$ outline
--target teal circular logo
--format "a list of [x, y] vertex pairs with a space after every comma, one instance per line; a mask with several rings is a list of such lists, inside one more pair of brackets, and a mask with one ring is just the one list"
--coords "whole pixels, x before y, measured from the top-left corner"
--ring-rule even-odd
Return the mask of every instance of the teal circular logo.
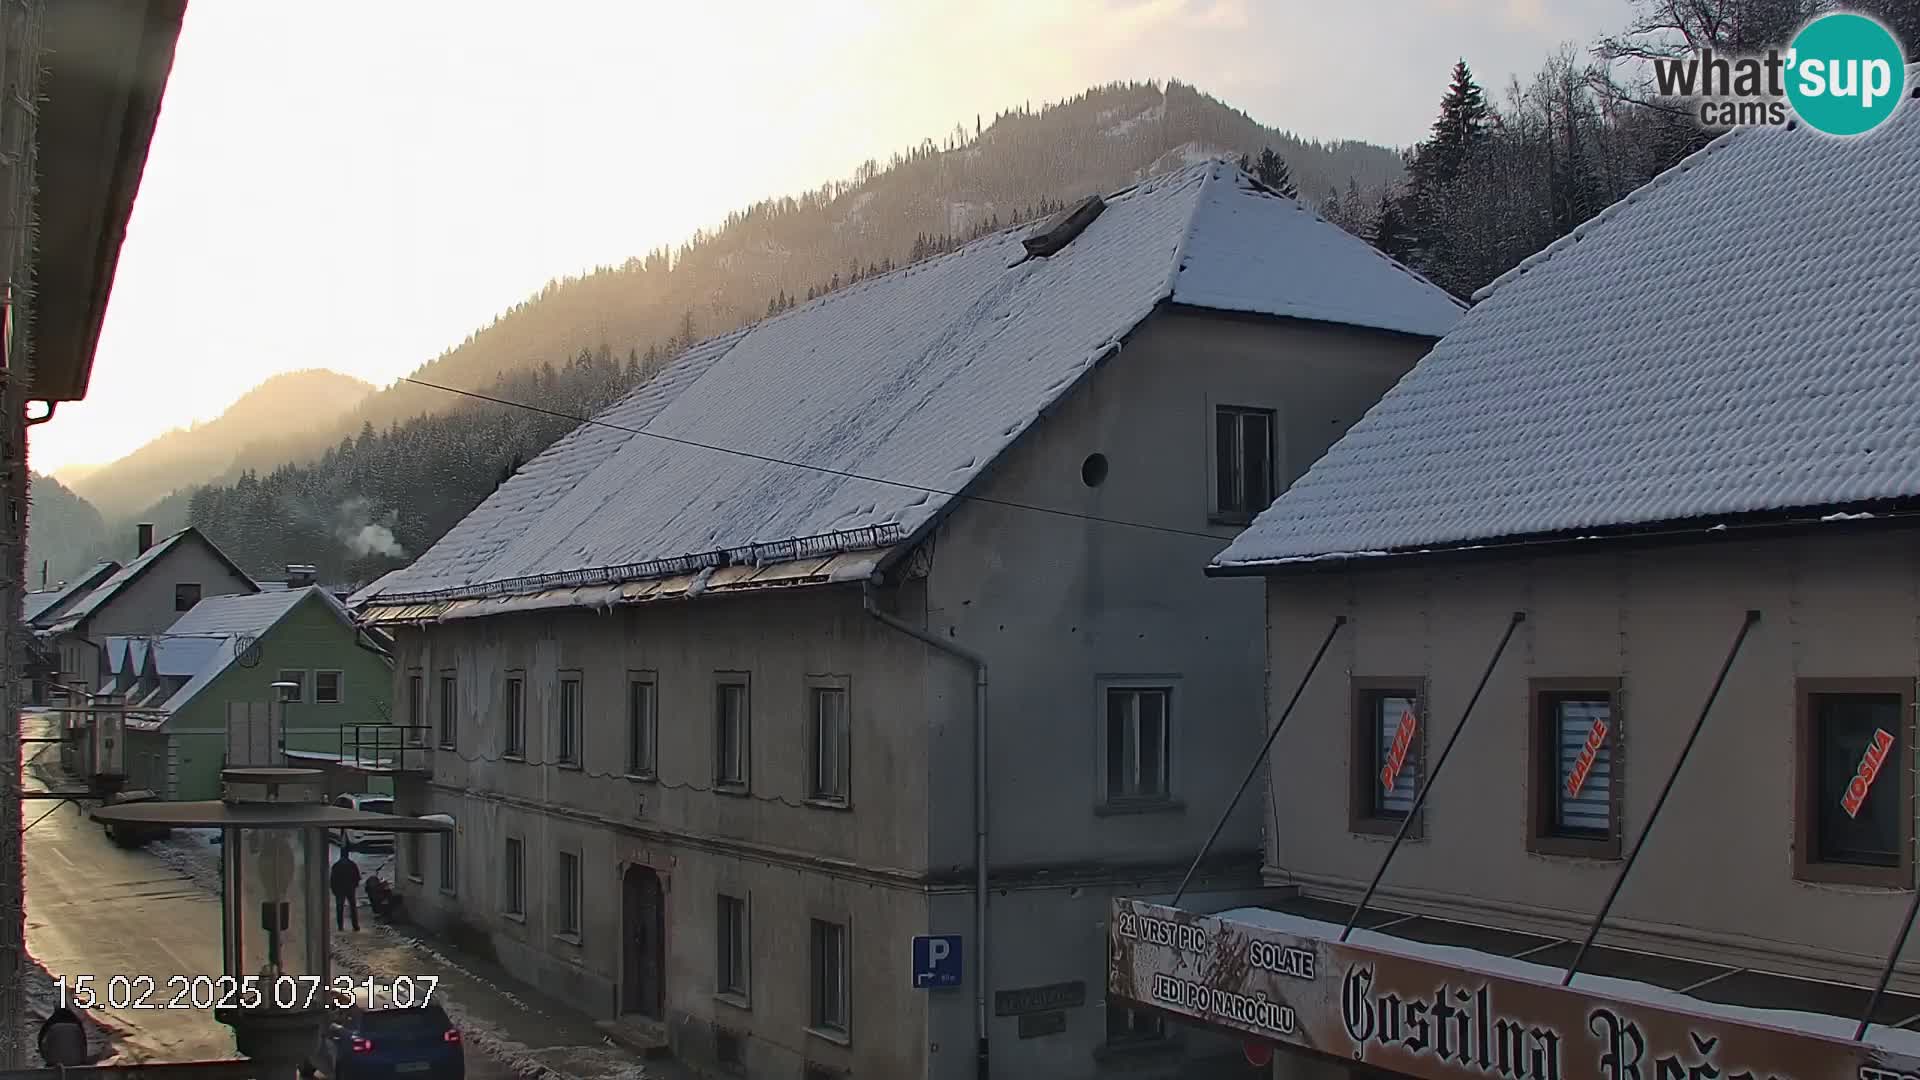
[[1872, 18], [1852, 13], [1833, 13], [1810, 21], [1792, 41], [1786, 90], [1789, 101], [1798, 117], [1817, 131], [1836, 136], [1855, 136], [1875, 129], [1891, 115], [1905, 93], [1905, 64], [1900, 44], [1886, 28]]

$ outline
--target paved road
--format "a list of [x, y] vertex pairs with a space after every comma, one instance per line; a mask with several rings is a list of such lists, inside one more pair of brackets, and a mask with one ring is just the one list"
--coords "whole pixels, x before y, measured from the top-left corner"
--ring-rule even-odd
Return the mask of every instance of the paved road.
[[[150, 975], [161, 981], [172, 975], [219, 974], [222, 965], [219, 902], [151, 855], [119, 849], [107, 841], [100, 827], [69, 804], [33, 800], [25, 803], [26, 822], [52, 811], [24, 834], [28, 950], [56, 976], [92, 975], [96, 984], [116, 975]], [[128, 1032], [121, 1042], [123, 1059], [139, 1061], [184, 1060], [233, 1056], [231, 1031], [213, 1020], [210, 1011], [108, 1011], [104, 1018]], [[32, 733], [46, 722], [29, 713], [22, 724]], [[28, 790], [44, 790], [47, 786], [29, 775]], [[44, 761], [59, 752], [49, 746]], [[41, 745], [28, 744], [29, 755]]]
[[[25, 833], [27, 936], [29, 950], [54, 976], [94, 975], [96, 984], [113, 975], [150, 975], [163, 984], [169, 975], [219, 975], [222, 964], [220, 905], [215, 897], [151, 853], [119, 849], [107, 840], [100, 826], [68, 806], [49, 801], [28, 801], [26, 822], [50, 810], [54, 812]], [[118, 1040], [123, 1061], [172, 1061], [232, 1057], [235, 1052], [230, 1030], [214, 1020], [210, 1010], [140, 1011], [105, 1009], [102, 1017], [123, 1032]], [[469, 1048], [466, 1076], [471, 1080], [506, 1080], [514, 1074], [496, 1061]], [[22, 721], [27, 734], [35, 734], [46, 722], [31, 712]], [[28, 772], [27, 790], [45, 790], [47, 785]]]

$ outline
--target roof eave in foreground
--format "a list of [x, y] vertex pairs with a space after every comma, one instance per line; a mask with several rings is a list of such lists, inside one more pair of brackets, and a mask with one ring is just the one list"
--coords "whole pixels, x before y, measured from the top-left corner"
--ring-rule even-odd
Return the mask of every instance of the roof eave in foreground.
[[1432, 547], [1326, 553], [1254, 562], [1208, 565], [1203, 572], [1209, 577], [1292, 577], [1334, 571], [1392, 568], [1518, 556], [1547, 556], [1576, 553], [1599, 548], [1666, 547], [1733, 539], [1768, 538], [1920, 527], [1920, 504], [1882, 505], [1836, 506], [1682, 521], [1669, 521], [1634, 527], [1608, 527], [1565, 533], [1486, 539]]

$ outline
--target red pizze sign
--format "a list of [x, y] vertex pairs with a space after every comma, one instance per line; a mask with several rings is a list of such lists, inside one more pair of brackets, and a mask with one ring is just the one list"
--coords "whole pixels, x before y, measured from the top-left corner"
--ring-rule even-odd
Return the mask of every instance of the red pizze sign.
[[1406, 759], [1411, 750], [1417, 727], [1414, 711], [1409, 707], [1404, 710], [1398, 724], [1380, 778], [1384, 791], [1394, 791], [1398, 776], [1405, 766]]
[[1608, 723], [1603, 719], [1596, 719], [1589, 732], [1582, 750], [1567, 780], [1566, 789], [1569, 798], [1577, 798], [1592, 769], [1600, 750], [1603, 746], [1608, 729]]
[[1842, 809], [1851, 818], [1857, 816], [1893, 747], [1894, 737], [1883, 729], [1876, 729], [1874, 736], [1841, 800]]

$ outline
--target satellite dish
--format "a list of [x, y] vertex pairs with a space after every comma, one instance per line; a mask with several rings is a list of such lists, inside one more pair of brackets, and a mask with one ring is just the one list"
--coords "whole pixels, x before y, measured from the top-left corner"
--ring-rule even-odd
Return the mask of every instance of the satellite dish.
[[236, 639], [237, 661], [243, 668], [255, 668], [261, 660], [261, 651], [256, 637], [252, 635], [241, 635]]

